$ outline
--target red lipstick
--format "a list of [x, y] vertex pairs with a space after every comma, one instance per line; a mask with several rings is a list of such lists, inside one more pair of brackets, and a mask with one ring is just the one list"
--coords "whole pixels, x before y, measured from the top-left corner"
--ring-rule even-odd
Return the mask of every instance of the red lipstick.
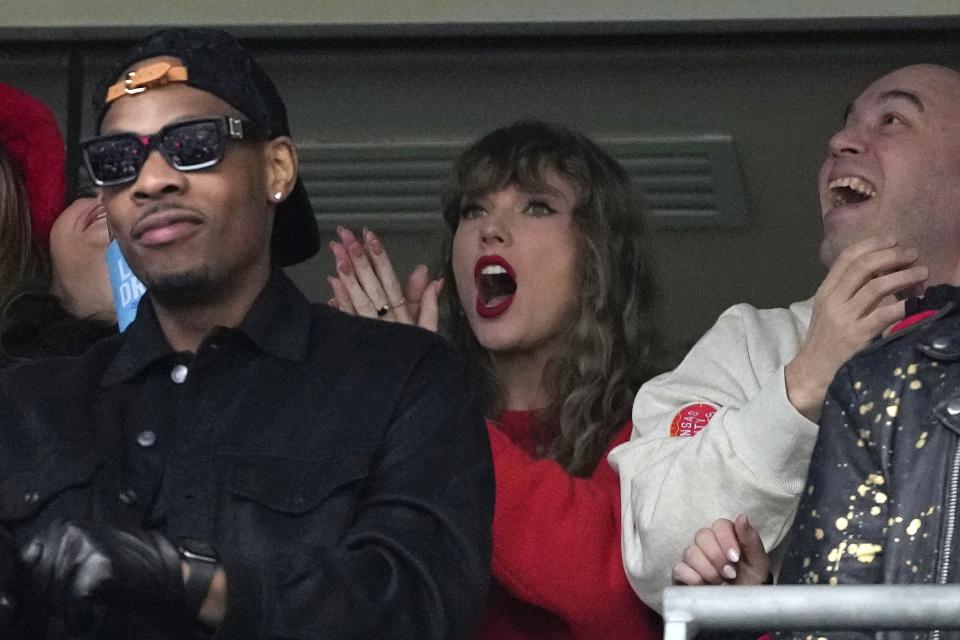
[[104, 219], [106, 214], [105, 207], [99, 202], [94, 202], [88, 211], [83, 215], [82, 222], [81, 231], [85, 231], [98, 221]]
[[477, 292], [476, 301], [476, 312], [481, 318], [489, 319], [497, 317], [504, 313], [512, 304], [516, 290], [516, 274], [511, 264], [503, 257], [496, 255], [488, 255], [480, 257], [475, 266], [474, 273]]

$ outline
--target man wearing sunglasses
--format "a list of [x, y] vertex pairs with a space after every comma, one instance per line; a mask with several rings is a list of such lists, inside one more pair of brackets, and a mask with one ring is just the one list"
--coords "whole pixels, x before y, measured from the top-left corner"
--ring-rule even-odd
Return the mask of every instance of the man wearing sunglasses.
[[315, 254], [318, 230], [302, 183], [282, 101], [269, 78], [232, 37], [218, 31], [173, 29], [149, 36], [121, 60], [97, 96], [97, 135], [81, 144], [84, 164], [102, 190], [111, 231], [148, 293], [126, 333], [97, 344], [80, 359], [24, 366], [0, 375], [0, 636], [7, 638], [247, 638], [454, 638], [468, 635], [485, 601], [489, 569], [493, 489], [490, 457], [478, 403], [462, 365], [430, 334], [396, 324], [366, 322], [308, 303], [279, 269]]

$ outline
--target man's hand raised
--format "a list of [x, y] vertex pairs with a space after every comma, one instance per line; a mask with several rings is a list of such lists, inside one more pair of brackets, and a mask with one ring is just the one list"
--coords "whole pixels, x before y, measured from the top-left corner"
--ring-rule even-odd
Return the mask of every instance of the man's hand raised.
[[927, 267], [915, 265], [919, 255], [915, 249], [901, 247], [891, 240], [871, 238], [846, 248], [837, 258], [814, 297], [811, 323], [798, 353], [785, 369], [786, 390], [789, 401], [799, 412], [812, 421], [817, 421], [829, 385], [842, 364], [867, 345], [870, 340], [904, 317], [904, 304], [896, 295], [911, 292], [924, 282], [928, 275]]

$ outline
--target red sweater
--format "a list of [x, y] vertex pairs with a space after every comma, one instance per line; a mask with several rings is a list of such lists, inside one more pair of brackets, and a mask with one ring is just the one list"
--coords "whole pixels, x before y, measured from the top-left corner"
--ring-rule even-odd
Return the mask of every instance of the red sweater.
[[[620, 549], [620, 505], [618, 477], [603, 458], [589, 478], [573, 478], [555, 461], [535, 458], [536, 446], [532, 431], [535, 412], [507, 412], [500, 416], [500, 424], [488, 423], [496, 480], [496, 497], [493, 530], [493, 584], [488, 608], [478, 638], [494, 640], [537, 639], [604, 639], [659, 640], [663, 624], [658, 615], [641, 603], [625, 578]], [[612, 440], [608, 450], [628, 439], [632, 428], [629, 422]]]

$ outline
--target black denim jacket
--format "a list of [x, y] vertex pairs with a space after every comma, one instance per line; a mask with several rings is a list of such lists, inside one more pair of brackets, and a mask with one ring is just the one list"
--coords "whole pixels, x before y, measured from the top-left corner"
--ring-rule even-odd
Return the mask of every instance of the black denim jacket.
[[[311, 306], [283, 275], [276, 272], [240, 328], [212, 331], [195, 354], [173, 352], [167, 344], [149, 302], [142, 303], [138, 318], [124, 335], [98, 343], [84, 357], [17, 365], [0, 372], [0, 523], [12, 530], [20, 544], [57, 519], [78, 519], [113, 525], [160, 530], [173, 541], [185, 536], [209, 541], [219, 549], [228, 580], [227, 616], [218, 635], [227, 638], [452, 638], [467, 636], [483, 608], [489, 576], [493, 498], [492, 463], [478, 401], [464, 367], [438, 337], [415, 328], [349, 317], [326, 307]], [[156, 624], [119, 611], [104, 611], [89, 638], [192, 638], [193, 630], [159, 632]], [[66, 637], [57, 619], [49, 621], [42, 602], [33, 598], [23, 635], [30, 638]]]

